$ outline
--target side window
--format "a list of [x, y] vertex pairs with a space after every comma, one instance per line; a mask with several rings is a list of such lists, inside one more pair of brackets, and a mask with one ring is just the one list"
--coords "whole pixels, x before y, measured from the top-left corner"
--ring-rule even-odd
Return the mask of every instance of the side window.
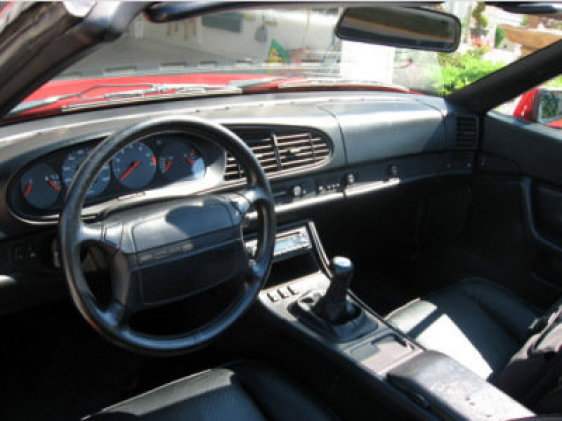
[[511, 115], [524, 120], [539, 123], [557, 129], [562, 129], [562, 76], [558, 76], [544, 84], [534, 88], [528, 91], [511, 101], [506, 102], [497, 108], [497, 111], [507, 115]]

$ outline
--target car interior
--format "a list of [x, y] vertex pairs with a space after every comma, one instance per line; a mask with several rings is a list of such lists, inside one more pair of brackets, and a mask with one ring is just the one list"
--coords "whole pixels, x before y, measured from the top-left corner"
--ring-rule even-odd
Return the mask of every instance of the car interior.
[[[499, 420], [549, 417], [562, 413], [562, 135], [558, 129], [501, 114], [493, 108], [561, 73], [562, 41], [558, 41], [446, 97], [389, 89], [294, 89], [238, 94], [232, 89], [210, 95], [130, 102], [127, 95], [111, 106], [75, 108], [34, 118], [9, 116], [0, 123], [0, 350], [3, 360], [0, 413], [2, 419], [238, 420], [409, 419]], [[38, 3], [4, 19], [0, 34], [1, 108], [3, 116], [43, 83], [103, 51], [97, 44], [113, 44], [137, 15], [156, 24], [255, 7], [242, 3], [97, 3], [77, 5], [71, 14], [63, 3]], [[379, 20], [372, 18], [373, 29], [355, 26], [373, 10], [375, 16], [420, 16], [417, 7], [395, 6], [385, 15], [381, 5], [342, 5], [339, 38], [401, 45], [399, 41], [374, 36]], [[416, 47], [453, 52], [459, 41], [429, 39]], [[458, 37], [457, 19], [435, 11], [435, 19], [451, 24], [450, 38]]]

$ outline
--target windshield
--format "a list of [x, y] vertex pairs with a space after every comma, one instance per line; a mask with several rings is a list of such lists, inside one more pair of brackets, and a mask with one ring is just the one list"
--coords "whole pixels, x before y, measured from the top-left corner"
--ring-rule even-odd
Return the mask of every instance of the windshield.
[[169, 23], [151, 23], [141, 14], [135, 19], [121, 38], [102, 47], [73, 65], [26, 100], [31, 101], [58, 95], [79, 94], [80, 100], [90, 97], [108, 99], [108, 93], [130, 90], [137, 92], [149, 88], [151, 93], [172, 93], [147, 84], [177, 84], [226, 85], [241, 89], [237, 91], [228, 90], [224, 93], [248, 93], [258, 87], [262, 90], [306, 87], [372, 89], [387, 89], [435, 95], [449, 94], [530, 53], [562, 38], [561, 22], [547, 18], [510, 13], [481, 3], [448, 1], [436, 7], [458, 16], [462, 24], [461, 42], [457, 53], [442, 53], [402, 49], [341, 40], [335, 36], [334, 29], [343, 9], [335, 7], [328, 7], [245, 9], [216, 13]]

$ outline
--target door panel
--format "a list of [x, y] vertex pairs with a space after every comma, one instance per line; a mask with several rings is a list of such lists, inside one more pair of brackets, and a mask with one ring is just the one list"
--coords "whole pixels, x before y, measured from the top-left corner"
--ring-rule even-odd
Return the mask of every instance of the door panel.
[[[473, 249], [500, 267], [498, 274], [501, 282], [535, 304], [542, 306], [548, 305], [562, 294], [562, 131], [494, 113], [484, 118], [483, 133], [477, 171], [473, 184], [472, 217], [465, 228], [480, 239], [481, 244]], [[490, 254], [490, 249], [498, 248], [496, 255]]]
[[557, 244], [562, 244], [562, 187], [558, 188], [548, 184], [537, 182], [534, 190], [535, 194], [534, 200], [535, 206], [536, 218], [542, 225], [538, 227], [540, 231], [548, 233], [552, 236], [552, 240]]
[[558, 185], [562, 185], [562, 129], [556, 129], [536, 123], [532, 123], [512, 117], [493, 112], [484, 118], [483, 131], [482, 152], [486, 155], [510, 162], [515, 170], [532, 177]]

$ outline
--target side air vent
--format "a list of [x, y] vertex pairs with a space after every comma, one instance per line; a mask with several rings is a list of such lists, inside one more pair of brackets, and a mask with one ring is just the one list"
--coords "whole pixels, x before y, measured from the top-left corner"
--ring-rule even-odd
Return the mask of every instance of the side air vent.
[[462, 149], [474, 149], [477, 147], [478, 129], [478, 119], [474, 116], [458, 116], [456, 120], [457, 124], [456, 135], [456, 144], [457, 148]]
[[[276, 174], [319, 165], [327, 161], [331, 154], [330, 144], [326, 136], [319, 132], [308, 129], [298, 128], [232, 128], [251, 148], [267, 174]], [[237, 180], [243, 177], [243, 171], [232, 156], [227, 155], [227, 166], [225, 176], [225, 181]]]

